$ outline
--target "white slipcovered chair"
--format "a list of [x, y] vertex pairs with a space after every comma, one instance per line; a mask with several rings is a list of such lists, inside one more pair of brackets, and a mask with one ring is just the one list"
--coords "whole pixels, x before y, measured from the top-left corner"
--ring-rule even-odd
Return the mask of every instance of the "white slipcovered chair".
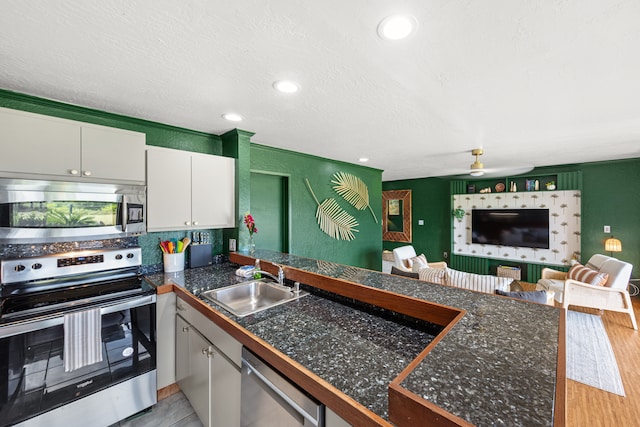
[[638, 329], [630, 297], [627, 289], [633, 266], [629, 263], [601, 254], [596, 254], [591, 257], [585, 266], [602, 273], [608, 274], [608, 278], [605, 286], [594, 285], [567, 278], [567, 273], [545, 268], [542, 272], [542, 277], [537, 284], [537, 289], [553, 290], [557, 301], [562, 303], [565, 309], [570, 305], [621, 312], [629, 314], [634, 329]]
[[[409, 262], [410, 259], [417, 256], [415, 249], [412, 245], [407, 245], [393, 249], [394, 261], [394, 266], [399, 269], [408, 272], [412, 272], [412, 263]], [[446, 268], [447, 266], [446, 262], [432, 262], [427, 264], [431, 268]]]

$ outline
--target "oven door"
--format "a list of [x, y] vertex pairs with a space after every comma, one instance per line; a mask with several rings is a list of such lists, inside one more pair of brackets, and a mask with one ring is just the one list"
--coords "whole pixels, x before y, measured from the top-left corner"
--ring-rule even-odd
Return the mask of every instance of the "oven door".
[[[153, 371], [155, 379], [156, 359], [155, 326], [155, 295], [147, 295], [117, 302], [111, 305], [101, 307], [102, 333], [102, 361], [70, 372], [65, 372], [63, 354], [64, 342], [63, 315], [34, 321], [3, 325], [0, 329], [0, 371], [0, 426], [9, 426], [33, 417], [45, 419], [35, 425], [53, 425], [47, 416], [55, 413], [55, 409]], [[156, 403], [155, 384], [149, 388], [152, 396], [130, 396], [125, 399], [145, 402], [146, 406], [132, 409], [130, 415]], [[104, 396], [97, 402], [93, 399], [93, 405], [97, 405], [93, 410], [87, 403], [82, 407], [89, 415], [101, 413], [100, 406], [106, 407], [113, 403], [104, 400]], [[83, 419], [83, 425], [99, 425], [104, 419], [92, 424], [91, 420]], [[61, 416], [55, 415], [57, 426]], [[67, 416], [76, 415], [66, 411]]]
[[141, 186], [63, 182], [0, 179], [0, 243], [36, 243], [75, 240], [125, 237], [144, 233], [146, 229], [145, 208], [146, 188]]

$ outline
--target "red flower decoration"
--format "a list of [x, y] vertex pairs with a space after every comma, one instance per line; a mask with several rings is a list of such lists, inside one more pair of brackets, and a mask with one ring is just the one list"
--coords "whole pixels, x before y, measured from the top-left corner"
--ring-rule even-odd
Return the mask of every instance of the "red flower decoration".
[[251, 214], [250, 213], [246, 213], [243, 221], [247, 228], [250, 234], [251, 235], [258, 232], [258, 230], [256, 226], [255, 225], [255, 221]]

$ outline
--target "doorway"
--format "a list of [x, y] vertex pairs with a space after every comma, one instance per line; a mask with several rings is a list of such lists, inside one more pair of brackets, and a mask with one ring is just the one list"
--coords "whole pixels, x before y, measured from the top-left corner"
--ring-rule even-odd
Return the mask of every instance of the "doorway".
[[250, 199], [251, 213], [255, 220], [258, 231], [254, 236], [257, 249], [266, 249], [285, 253], [289, 252], [289, 176], [276, 175], [256, 172], [251, 172]]

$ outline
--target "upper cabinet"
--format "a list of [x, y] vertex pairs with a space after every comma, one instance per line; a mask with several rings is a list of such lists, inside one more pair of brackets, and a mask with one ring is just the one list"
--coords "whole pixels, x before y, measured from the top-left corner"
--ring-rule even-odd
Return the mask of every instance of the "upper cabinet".
[[135, 132], [85, 123], [15, 110], [0, 108], [0, 144], [3, 154], [0, 158], [0, 172], [6, 177], [79, 180], [77, 181], [110, 182], [124, 181], [140, 184], [145, 183], [144, 157], [146, 138], [144, 133]]
[[156, 147], [147, 147], [147, 231], [161, 231], [235, 227], [235, 159], [224, 157]]

